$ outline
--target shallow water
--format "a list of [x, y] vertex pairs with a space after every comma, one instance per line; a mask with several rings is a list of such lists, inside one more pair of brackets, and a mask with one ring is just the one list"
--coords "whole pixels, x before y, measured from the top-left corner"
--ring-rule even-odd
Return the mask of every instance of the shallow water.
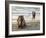
[[12, 25], [12, 31], [20, 31], [25, 30], [23, 31], [30, 30], [40, 30], [40, 22], [30, 22], [32, 23], [28, 23], [27, 22], [26, 27], [22, 28], [24, 29], [17, 28], [17, 25], [13, 24]]

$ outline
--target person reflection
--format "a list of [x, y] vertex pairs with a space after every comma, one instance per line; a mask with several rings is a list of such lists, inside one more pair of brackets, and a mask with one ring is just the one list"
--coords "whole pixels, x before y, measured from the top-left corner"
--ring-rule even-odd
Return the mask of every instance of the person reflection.
[[32, 15], [33, 17], [31, 18], [35, 19], [36, 14], [33, 10]]
[[19, 16], [17, 20], [18, 26], [18, 28], [24, 28], [26, 25], [25, 21], [23, 16]]

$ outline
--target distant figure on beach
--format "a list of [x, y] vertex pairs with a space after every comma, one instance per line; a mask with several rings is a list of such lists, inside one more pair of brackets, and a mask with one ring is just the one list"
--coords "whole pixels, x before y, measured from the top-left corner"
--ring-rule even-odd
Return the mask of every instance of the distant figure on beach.
[[36, 14], [33, 10], [32, 15], [33, 17], [31, 18], [35, 19]]
[[18, 28], [24, 28], [26, 25], [25, 21], [23, 16], [19, 16], [17, 20], [18, 26]]

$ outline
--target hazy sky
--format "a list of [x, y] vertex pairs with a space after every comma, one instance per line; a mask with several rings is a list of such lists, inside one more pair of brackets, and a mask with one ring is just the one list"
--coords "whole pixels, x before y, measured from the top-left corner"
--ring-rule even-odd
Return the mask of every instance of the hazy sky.
[[24, 7], [16, 6], [12, 6], [12, 14], [15, 15], [31, 15], [33, 10], [34, 11], [35, 11], [37, 15], [40, 13], [40, 8], [38, 7], [39, 8], [35, 7]]

